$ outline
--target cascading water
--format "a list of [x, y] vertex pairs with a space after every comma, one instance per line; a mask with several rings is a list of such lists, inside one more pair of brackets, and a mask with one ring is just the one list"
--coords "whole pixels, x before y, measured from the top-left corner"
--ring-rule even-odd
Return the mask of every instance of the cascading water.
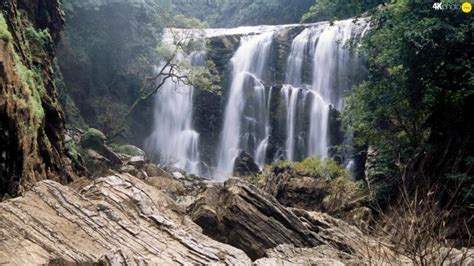
[[[185, 170], [187, 173], [199, 175], [200, 171], [199, 166], [200, 158], [198, 144], [199, 146], [199, 135], [193, 128], [192, 122], [193, 114], [193, 101], [194, 87], [168, 79], [155, 96], [154, 123], [153, 132], [146, 141], [145, 146], [147, 151], [158, 156], [157, 161], [161, 166], [171, 166]], [[203, 63], [206, 54], [202, 52], [195, 52], [190, 55], [190, 58], [184, 58], [180, 53], [175, 60], [190, 60], [190, 63], [194, 65]]]
[[[191, 33], [199, 38], [213, 38], [219, 46], [218, 49], [210, 50], [209, 59], [216, 60], [221, 67], [223, 62], [215, 55], [221, 49], [233, 49], [234, 40], [241, 41], [230, 62], [230, 87], [225, 91], [226, 103], [224, 115], [219, 117], [219, 110], [211, 106], [193, 105], [194, 87], [167, 81], [155, 99], [155, 120], [153, 133], [147, 140], [147, 150], [152, 150], [159, 154], [161, 164], [176, 166], [194, 174], [203, 173], [199, 166], [206, 168], [205, 173], [211, 172], [215, 179], [224, 179], [233, 174], [235, 161], [242, 151], [252, 156], [255, 162], [260, 168], [272, 158], [279, 159], [283, 157], [293, 161], [299, 161], [309, 156], [318, 155], [325, 157], [334, 155], [328, 150], [331, 145], [345, 145], [348, 141], [334, 143], [329, 134], [331, 108], [342, 110], [344, 103], [344, 92], [348, 90], [353, 83], [353, 76], [358, 66], [357, 58], [345, 45], [362, 36], [367, 30], [367, 19], [361, 19], [355, 23], [351, 20], [339, 21], [332, 23], [323, 22], [314, 24], [249, 27], [230, 29], [210, 29]], [[285, 84], [281, 86], [280, 97], [271, 97], [273, 91], [278, 90], [279, 76], [275, 71], [285, 67], [280, 65], [280, 57], [285, 54], [286, 38], [291, 35], [292, 30], [302, 26], [304, 30], [291, 40], [291, 49], [286, 62]], [[197, 125], [203, 130], [200, 144], [200, 134], [193, 128], [193, 107], [197, 113], [208, 115], [211, 109], [209, 124]], [[195, 53], [189, 60], [202, 65], [207, 58], [201, 53]], [[208, 154], [216, 145], [215, 135], [220, 135], [216, 157]], [[216, 134], [213, 130], [222, 120], [222, 131]], [[207, 152], [201, 165], [199, 148]], [[181, 30], [186, 35], [190, 30]], [[280, 105], [284, 110], [276, 110]], [[199, 97], [206, 95], [200, 92]]]
[[235, 160], [241, 149], [252, 155], [256, 158], [256, 162], [261, 166], [264, 164], [270, 131], [269, 118], [269, 100], [270, 94], [263, 83], [264, 73], [266, 68], [273, 36], [273, 32], [267, 32], [259, 35], [242, 37], [240, 46], [231, 60], [232, 68], [232, 80], [228, 100], [225, 111], [224, 122], [218, 153], [218, 161], [217, 170], [215, 174], [216, 178], [223, 178], [232, 174]]
[[[349, 50], [344, 46], [351, 38], [355, 28], [360, 29], [351, 20], [337, 21], [334, 25], [322, 24], [305, 29], [293, 40], [287, 65], [286, 82], [282, 90], [282, 94], [287, 111], [286, 124], [287, 129], [286, 156], [287, 160], [299, 160], [312, 155], [328, 156], [329, 137], [328, 132], [329, 112], [331, 106], [341, 111], [343, 105], [343, 93], [350, 87], [351, 61], [352, 57]], [[303, 81], [303, 68], [310, 57], [313, 70], [311, 85], [305, 85]], [[307, 112], [305, 105], [309, 105], [309, 121], [305, 123], [296, 123]], [[297, 148], [300, 150], [299, 156], [295, 156], [296, 145], [302, 142], [306, 143]], [[306, 132], [307, 138], [302, 139]]]

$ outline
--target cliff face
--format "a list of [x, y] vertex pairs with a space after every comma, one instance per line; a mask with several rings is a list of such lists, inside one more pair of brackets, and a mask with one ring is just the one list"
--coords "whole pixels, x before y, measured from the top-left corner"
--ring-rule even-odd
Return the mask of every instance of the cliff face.
[[0, 6], [4, 19], [2, 19], [3, 36], [0, 41], [0, 199], [6, 195], [15, 196], [21, 194], [40, 180], [49, 179], [65, 183], [73, 177], [69, 161], [64, 155], [64, 115], [58, 101], [54, 77], [53, 63], [55, 54], [54, 47], [59, 38], [64, 22], [59, 0], [43, 0], [37, 1], [15, 0], [2, 1]]

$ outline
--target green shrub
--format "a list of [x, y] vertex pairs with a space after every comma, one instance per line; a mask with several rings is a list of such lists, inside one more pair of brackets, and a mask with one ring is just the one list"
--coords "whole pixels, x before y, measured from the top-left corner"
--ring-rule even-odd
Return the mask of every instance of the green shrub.
[[334, 179], [339, 177], [343, 177], [348, 178], [350, 173], [344, 168], [338, 164], [334, 160], [327, 158], [322, 159], [318, 156], [313, 157], [309, 157], [301, 162], [280, 161], [275, 164], [275, 166], [280, 167], [289, 167], [294, 169], [299, 172], [313, 176], [321, 176], [330, 179]]
[[0, 39], [6, 42], [9, 42], [12, 38], [12, 36], [8, 29], [8, 27], [5, 19], [3, 15], [3, 14], [0, 13]]
[[49, 33], [48, 29], [41, 30], [37, 31], [34, 27], [30, 26], [26, 28], [25, 33], [26, 37], [30, 43], [37, 46], [36, 48], [42, 48], [51, 41], [51, 37]]

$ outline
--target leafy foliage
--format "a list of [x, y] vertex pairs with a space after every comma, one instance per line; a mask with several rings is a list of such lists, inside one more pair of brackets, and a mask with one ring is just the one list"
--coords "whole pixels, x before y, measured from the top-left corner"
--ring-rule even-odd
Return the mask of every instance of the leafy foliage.
[[0, 13], [0, 39], [6, 42], [10, 41], [12, 38], [12, 36], [8, 29], [8, 27], [6, 23], [5, 18], [4, 19], [3, 14]]
[[377, 154], [375, 172], [396, 181], [391, 186], [387, 183], [377, 183], [373, 189], [381, 192], [377, 195], [390, 195], [402, 176], [413, 179], [418, 176], [424, 180], [413, 180], [417, 185], [424, 181], [427, 188], [431, 183], [443, 184], [439, 187], [442, 192], [466, 203], [467, 198], [458, 187], [472, 188], [472, 169], [463, 159], [472, 155], [472, 141], [470, 137], [472, 133], [472, 119], [469, 114], [474, 94], [474, 85], [472, 57], [472, 33], [473, 23], [469, 16], [459, 11], [437, 12], [428, 2], [409, 0], [399, 0], [386, 5], [375, 12], [371, 20], [371, 28], [360, 50], [365, 54], [369, 70], [369, 79], [357, 87], [349, 97], [344, 115], [344, 125], [355, 132], [355, 140], [357, 144], [375, 147]]
[[42, 51], [44, 47], [52, 41], [51, 35], [49, 33], [48, 29], [40, 30], [37, 31], [34, 27], [30, 26], [28, 27], [27, 27], [25, 31], [25, 35], [29, 42], [32, 51], [38, 53]]
[[290, 5], [287, 0], [267, 0], [251, 1], [245, 0], [241, 1], [229, 0], [217, 0], [213, 1], [181, 1], [174, 6], [175, 12], [198, 18], [199, 19], [208, 22], [211, 27], [232, 27], [246, 25], [275, 24], [296, 23], [315, 1], [313, 0], [292, 0]]
[[198, 19], [194, 17], [186, 16], [181, 14], [177, 14], [172, 20], [171, 25], [167, 25], [176, 28], [182, 28], [197, 29], [208, 28], [209, 26], [207, 22], [203, 22]]
[[318, 0], [310, 9], [307, 13], [304, 14], [302, 18], [302, 22], [312, 22], [328, 20], [333, 20], [344, 19], [356, 16], [358, 16], [384, 2], [384, 0], [323, 0]]

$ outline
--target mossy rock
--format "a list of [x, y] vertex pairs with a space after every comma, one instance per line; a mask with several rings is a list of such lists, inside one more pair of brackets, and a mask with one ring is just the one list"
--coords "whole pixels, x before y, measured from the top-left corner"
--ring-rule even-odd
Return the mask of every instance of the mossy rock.
[[81, 146], [85, 148], [90, 148], [99, 151], [103, 148], [105, 144], [106, 138], [105, 134], [98, 130], [94, 128], [89, 128], [86, 132], [82, 138], [81, 142]]
[[113, 151], [119, 153], [131, 156], [144, 156], [145, 154], [145, 152], [141, 149], [135, 146], [131, 145], [125, 145], [111, 144], [110, 146]]
[[323, 159], [318, 156], [309, 157], [301, 162], [279, 161], [273, 164], [273, 170], [280, 168], [289, 168], [294, 170], [300, 175], [305, 175], [313, 177], [324, 177], [328, 179], [335, 179], [341, 177], [345, 178], [349, 178], [350, 174], [348, 171], [332, 159], [326, 158]]

